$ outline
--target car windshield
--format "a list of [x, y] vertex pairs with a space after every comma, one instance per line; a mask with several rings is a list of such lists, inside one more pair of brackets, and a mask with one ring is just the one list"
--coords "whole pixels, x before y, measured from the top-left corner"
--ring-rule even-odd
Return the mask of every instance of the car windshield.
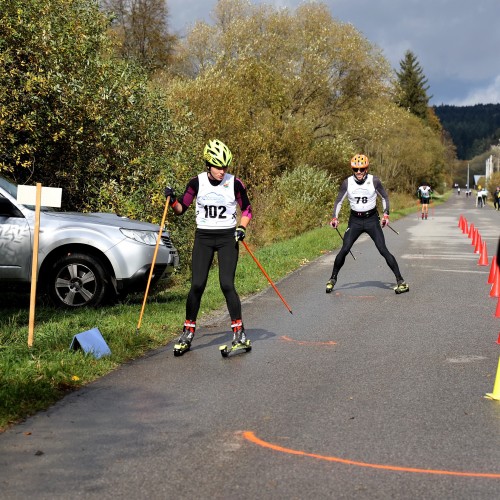
[[0, 177], [0, 187], [1, 187], [6, 190], [9, 194], [15, 198], [17, 198], [17, 186], [10, 182], [6, 179], [4, 177]]

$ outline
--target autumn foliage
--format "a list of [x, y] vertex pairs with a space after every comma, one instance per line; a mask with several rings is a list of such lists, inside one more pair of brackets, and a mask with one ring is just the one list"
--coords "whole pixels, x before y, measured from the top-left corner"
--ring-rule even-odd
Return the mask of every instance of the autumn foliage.
[[[93, 0], [0, 0], [0, 170], [20, 181], [63, 186], [65, 207], [114, 211], [158, 222], [164, 201], [162, 194], [166, 182], [182, 190], [189, 178], [202, 170], [201, 153], [206, 139], [219, 138], [229, 145], [235, 158], [233, 172], [247, 183], [259, 220], [256, 237], [263, 243], [323, 224], [341, 179], [349, 174], [348, 159], [358, 151], [370, 156], [372, 172], [380, 176], [389, 190], [412, 192], [423, 178], [438, 189], [447, 179], [454, 152], [443, 136], [437, 116], [430, 114], [423, 120], [400, 106], [401, 96], [395, 73], [379, 50], [353, 26], [337, 21], [322, 2], [308, 2], [292, 11], [242, 0], [219, 0], [213, 12], [213, 23], [197, 22], [183, 40], [167, 35], [164, 23], [151, 25], [156, 35], [138, 37], [126, 19], [109, 11], [110, 6], [122, 3], [108, 1], [106, 10]], [[186, 216], [171, 223], [182, 250], [189, 248], [192, 221]], [[308, 218], [308, 203], [301, 210], [286, 201], [306, 194], [314, 199], [314, 213]], [[157, 0], [154, 8], [167, 12]], [[148, 30], [147, 18], [140, 29]]]

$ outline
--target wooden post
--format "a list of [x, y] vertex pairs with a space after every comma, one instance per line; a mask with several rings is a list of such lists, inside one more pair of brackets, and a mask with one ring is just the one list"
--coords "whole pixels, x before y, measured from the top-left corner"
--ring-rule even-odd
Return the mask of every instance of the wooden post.
[[166, 201], [158, 235], [151, 266], [149, 274], [140, 314], [136, 330], [136, 333], [139, 333], [146, 304], [150, 285], [152, 278], [156, 261], [158, 251], [161, 239], [162, 232], [166, 221], [167, 213], [170, 201], [170, 196], [166, 197]]
[[29, 323], [28, 346], [32, 347], [34, 339], [34, 326], [35, 314], [36, 292], [38, 268], [39, 231], [40, 223], [40, 215], [41, 199], [42, 187], [41, 183], [36, 183], [36, 196], [35, 221], [33, 243], [32, 269], [31, 278], [31, 287], [30, 306]]

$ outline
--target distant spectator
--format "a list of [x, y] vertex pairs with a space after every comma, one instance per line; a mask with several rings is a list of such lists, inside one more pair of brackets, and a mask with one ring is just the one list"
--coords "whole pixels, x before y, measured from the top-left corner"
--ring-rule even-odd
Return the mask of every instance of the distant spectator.
[[497, 186], [495, 191], [493, 194], [493, 199], [494, 207], [498, 212], [500, 209], [500, 187], [498, 186]]
[[478, 185], [478, 189], [476, 199], [476, 207], [481, 208], [486, 205], [486, 199], [487, 193], [485, 189]]
[[432, 191], [431, 187], [424, 181], [421, 186], [417, 189], [417, 195], [421, 202], [421, 216], [422, 220], [427, 219], [428, 217], [428, 212], [429, 204], [431, 199]]
[[483, 206], [487, 205], [486, 204], [487, 196], [487, 191], [484, 187], [481, 192], [481, 194], [483, 202]]

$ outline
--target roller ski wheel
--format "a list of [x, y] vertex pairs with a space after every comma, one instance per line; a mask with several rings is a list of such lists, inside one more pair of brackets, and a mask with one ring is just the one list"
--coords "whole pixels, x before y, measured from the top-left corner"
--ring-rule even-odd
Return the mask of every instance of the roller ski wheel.
[[252, 348], [251, 341], [247, 340], [243, 343], [238, 343], [234, 345], [223, 345], [219, 347], [219, 350], [223, 358], [230, 356], [228, 355], [237, 351], [244, 350], [245, 352], [249, 352]]
[[398, 294], [404, 293], [409, 291], [409, 286], [406, 282], [402, 281], [400, 281], [394, 288], [395, 293]]
[[333, 290], [336, 283], [336, 279], [335, 278], [331, 278], [326, 284], [326, 293], [331, 293]]
[[190, 349], [190, 344], [186, 343], [180, 343], [174, 345], [173, 352], [175, 357], [181, 356]]

